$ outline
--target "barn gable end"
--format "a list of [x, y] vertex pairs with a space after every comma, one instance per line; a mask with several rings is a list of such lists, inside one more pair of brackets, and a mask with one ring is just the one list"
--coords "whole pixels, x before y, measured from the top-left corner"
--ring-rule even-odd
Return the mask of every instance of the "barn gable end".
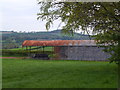
[[[65, 47], [60, 47], [60, 49], [58, 53], [56, 54], [59, 54], [59, 59], [66, 60], [83, 60], [98, 61], [98, 60], [101, 61], [102, 60], [103, 61], [107, 60], [107, 57], [108, 59], [111, 55], [110, 54], [103, 51], [104, 48], [103, 47], [91, 46], [67, 46], [69, 47], [63, 46]], [[59, 48], [58, 46], [57, 48]]]

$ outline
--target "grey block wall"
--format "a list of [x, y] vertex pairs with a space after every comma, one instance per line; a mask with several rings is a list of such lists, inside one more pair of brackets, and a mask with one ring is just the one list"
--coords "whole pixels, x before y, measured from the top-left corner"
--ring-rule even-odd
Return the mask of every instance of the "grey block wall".
[[59, 55], [60, 53], [60, 59], [67, 60], [93, 60], [97, 61], [98, 60], [103, 60], [101, 61], [107, 60], [108, 57], [109, 59], [110, 55], [110, 54], [103, 51], [104, 48], [103, 47], [91, 46], [67, 46], [65, 47], [66, 46], [60, 48], [60, 50]]

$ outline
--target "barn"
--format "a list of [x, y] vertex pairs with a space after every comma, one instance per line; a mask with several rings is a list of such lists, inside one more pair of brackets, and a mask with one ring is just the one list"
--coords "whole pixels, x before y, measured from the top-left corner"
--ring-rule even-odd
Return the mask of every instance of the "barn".
[[57, 40], [43, 41], [29, 40], [25, 40], [22, 45], [24, 47], [40, 46], [45, 47], [49, 47], [47, 46], [53, 47], [54, 51], [54, 54], [56, 54], [56, 58], [54, 59], [58, 60], [56, 59], [63, 60], [82, 60], [97, 61], [106, 61], [108, 57], [109, 58], [111, 56], [110, 54], [103, 51], [104, 47], [100, 46], [97, 46], [96, 41], [94, 40]]

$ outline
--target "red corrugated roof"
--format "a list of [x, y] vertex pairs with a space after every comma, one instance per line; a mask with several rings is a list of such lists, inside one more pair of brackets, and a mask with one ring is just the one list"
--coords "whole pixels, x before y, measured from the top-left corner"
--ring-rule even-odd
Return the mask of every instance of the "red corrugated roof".
[[87, 45], [96, 45], [95, 41], [93, 40], [55, 40], [47, 41], [43, 41], [29, 40], [25, 40], [22, 45], [23, 47], [26, 46], [74, 46]]

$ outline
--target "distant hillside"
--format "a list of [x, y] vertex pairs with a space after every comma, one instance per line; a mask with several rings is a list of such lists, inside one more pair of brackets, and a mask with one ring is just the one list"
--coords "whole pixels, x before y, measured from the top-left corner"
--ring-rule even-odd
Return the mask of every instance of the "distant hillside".
[[74, 36], [66, 35], [61, 33], [61, 30], [53, 30], [55, 31], [43, 32], [31, 32], [27, 33], [23, 32], [19, 33], [11, 31], [1, 31], [2, 33], [2, 40], [3, 48], [8, 48], [19, 47], [22, 43], [24, 40], [89, 40], [89, 36], [87, 35], [75, 33]]
[[11, 34], [15, 32], [12, 31], [0, 31], [1, 34]]

